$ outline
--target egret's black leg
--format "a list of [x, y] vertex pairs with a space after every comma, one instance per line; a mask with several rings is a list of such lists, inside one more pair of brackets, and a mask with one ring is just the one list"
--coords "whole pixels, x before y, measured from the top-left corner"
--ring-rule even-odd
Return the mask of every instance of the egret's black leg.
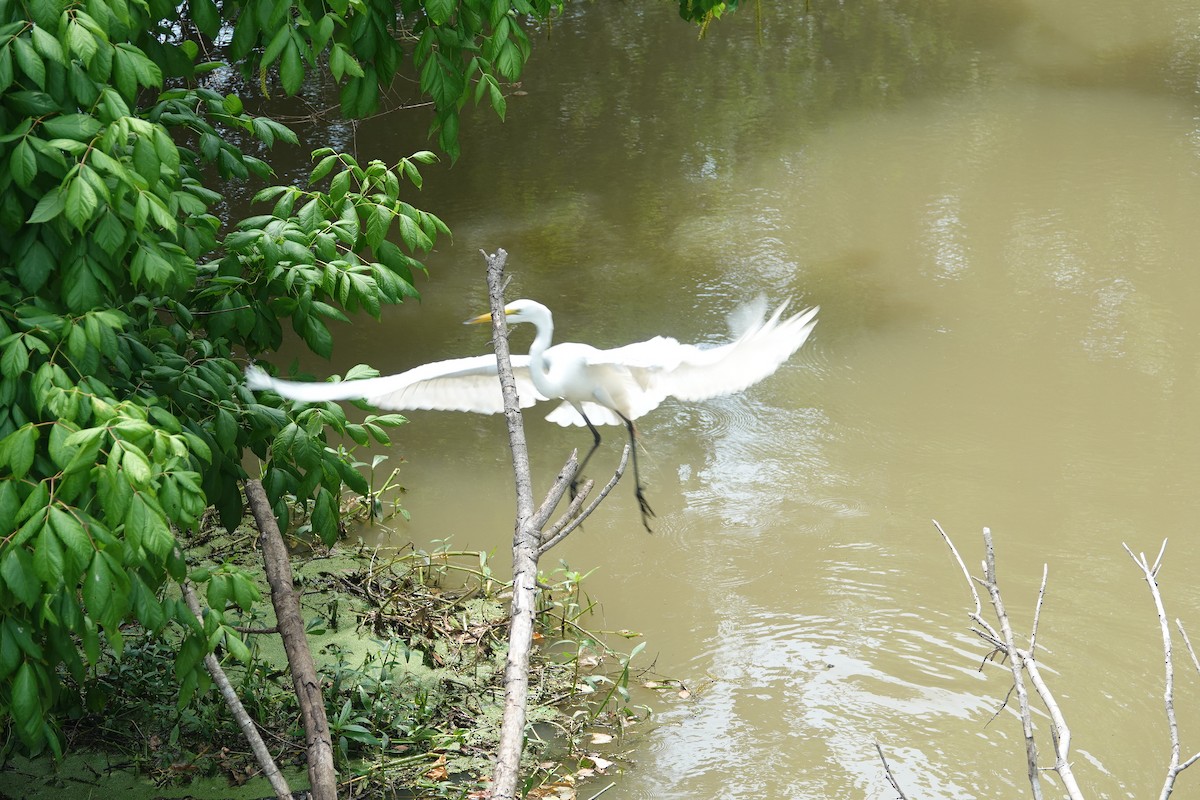
[[585, 457], [580, 463], [572, 480], [569, 489], [570, 498], [574, 499], [577, 493], [578, 478], [582, 475], [585, 467], [591, 457], [598, 448], [601, 442], [601, 438], [598, 430], [581, 410], [579, 412], [585, 423], [593, 435], [594, 440], [591, 448]]
[[653, 532], [649, 524], [649, 518], [656, 516], [644, 495], [644, 488], [640, 479], [637, 455], [637, 446], [633, 421], [618, 413], [626, 425], [629, 435], [635, 482], [635, 492], [644, 525], [648, 533]]

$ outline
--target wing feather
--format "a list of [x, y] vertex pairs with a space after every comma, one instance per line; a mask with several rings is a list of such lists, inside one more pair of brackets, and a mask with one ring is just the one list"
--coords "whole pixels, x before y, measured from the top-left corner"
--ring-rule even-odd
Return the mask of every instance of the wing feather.
[[[588, 359], [587, 370], [591, 384], [604, 387], [621, 411], [634, 420], [658, 406], [668, 397], [694, 401], [737, 392], [766, 378], [803, 345], [815, 326], [819, 307], [812, 307], [785, 319], [786, 301], [764, 320], [761, 303], [735, 313], [735, 328], [740, 334], [732, 342], [714, 347], [683, 344], [672, 338], [662, 336], [622, 347], [594, 352]], [[619, 424], [619, 418], [601, 404], [583, 403], [585, 412], [594, 424]], [[546, 418], [561, 425], [583, 425], [583, 420], [570, 404], [562, 404]]]
[[[366, 379], [330, 383], [290, 381], [271, 377], [255, 365], [247, 369], [247, 385], [254, 390], [269, 389], [289, 399], [307, 402], [361, 399], [378, 408], [393, 410], [451, 410], [490, 414], [504, 411], [495, 355], [481, 355], [426, 364], [399, 374]], [[512, 364], [521, 406], [528, 407], [545, 398], [535, 388], [529, 374], [529, 356], [512, 356]]]

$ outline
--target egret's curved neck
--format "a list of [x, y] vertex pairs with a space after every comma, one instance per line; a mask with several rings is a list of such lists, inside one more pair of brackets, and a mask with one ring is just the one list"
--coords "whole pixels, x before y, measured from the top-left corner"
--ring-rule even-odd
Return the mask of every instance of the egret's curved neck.
[[535, 326], [536, 334], [529, 351], [531, 375], [537, 385], [542, 377], [546, 375], [547, 367], [544, 356], [545, 352], [551, 345], [553, 333], [553, 321], [549, 311], [529, 321]]

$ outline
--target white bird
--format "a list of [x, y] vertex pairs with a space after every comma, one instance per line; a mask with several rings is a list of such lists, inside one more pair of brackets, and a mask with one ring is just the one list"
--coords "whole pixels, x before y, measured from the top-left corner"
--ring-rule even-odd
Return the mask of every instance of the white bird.
[[[692, 402], [737, 392], [767, 377], [802, 346], [814, 328], [819, 307], [812, 307], [783, 320], [787, 301], [764, 320], [765, 300], [742, 307], [730, 317], [735, 339], [719, 346], [696, 346], [663, 336], [605, 351], [582, 343], [562, 343], [552, 346], [553, 322], [549, 308], [533, 300], [519, 299], [504, 306], [508, 323], [531, 322], [537, 331], [527, 356], [513, 355], [511, 360], [521, 407], [528, 407], [542, 400], [563, 400], [546, 418], [562, 426], [587, 426], [595, 441], [576, 472], [578, 476], [602, 440], [596, 426], [624, 424], [631, 439], [637, 500], [647, 529], [653, 512], [646, 500], [638, 472], [634, 421], [672, 397]], [[307, 402], [361, 399], [376, 407], [394, 410], [431, 409], [495, 414], [504, 411], [495, 355], [482, 355], [429, 363], [395, 375], [333, 383], [300, 382], [275, 379], [253, 364], [247, 370], [247, 387], [256, 390], [271, 390], [288, 399]], [[490, 322], [491, 314], [479, 315], [463, 324]]]

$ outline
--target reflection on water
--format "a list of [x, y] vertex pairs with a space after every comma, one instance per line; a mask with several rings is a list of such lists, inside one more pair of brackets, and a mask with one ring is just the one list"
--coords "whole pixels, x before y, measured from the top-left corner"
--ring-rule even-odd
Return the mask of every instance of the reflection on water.
[[[1162, 536], [1173, 537], [1162, 581], [1170, 613], [1200, 626], [1200, 587], [1189, 578], [1200, 472], [1197, 417], [1200, 176], [1195, 75], [1200, 73], [1198, 24], [1188, 3], [815, 3], [806, 17], [790, 6], [764, 6], [761, 32], [749, 12], [725, 19], [700, 42], [667, 5], [575, 6], [536, 47], [530, 70], [503, 126], [479, 116], [464, 128], [462, 161], [429, 173], [420, 203], [454, 228], [454, 244], [431, 256], [423, 302], [339, 334], [336, 369], [366, 360], [387, 371], [487, 350], [486, 337], [457, 323], [486, 305], [480, 249], [508, 249], [513, 296], [535, 297], [555, 310], [558, 338], [614, 346], [664, 333], [688, 342], [719, 339], [727, 311], [758, 291], [824, 307], [814, 337], [780, 372], [743, 394], [702, 404], [669, 403], [640, 421], [649, 498], [659, 515], [654, 536], [644, 533], [628, 486], [550, 558], [598, 571], [587, 588], [605, 603], [597, 626], [643, 630], [658, 671], [704, 689], [687, 700], [660, 700], [654, 729], [627, 743], [624, 773], [604, 799], [892, 797], [873, 746], [879, 740], [909, 797], [1019, 797], [1027, 791], [1019, 728], [1007, 709], [992, 720], [1009, 686], [1001, 667], [977, 672], [984, 652], [967, 631], [968, 591], [929, 521], [938, 517], [973, 564], [983, 524], [996, 531], [1003, 579], [1018, 626], [1027, 628], [1043, 562], [1050, 562], [1050, 591], [1038, 642], [1075, 732], [1077, 776], [1098, 796], [1144, 797], [1162, 783], [1165, 748], [1157, 636], [1150, 599], [1119, 544], [1155, 551]], [[501, 419], [417, 412], [396, 441], [412, 520], [386, 542], [454, 537], [454, 545], [508, 551], [513, 502]], [[547, 423], [527, 414], [533, 468], [543, 486], [588, 435]], [[1200, 678], [1181, 675], [1179, 710], [1185, 731], [1200, 727]], [[395, 158], [394, 130], [362, 126], [359, 147]], [[592, 467], [597, 478], [616, 463], [621, 433], [614, 430]], [[514, 350], [527, 346], [529, 331], [516, 330]]]

